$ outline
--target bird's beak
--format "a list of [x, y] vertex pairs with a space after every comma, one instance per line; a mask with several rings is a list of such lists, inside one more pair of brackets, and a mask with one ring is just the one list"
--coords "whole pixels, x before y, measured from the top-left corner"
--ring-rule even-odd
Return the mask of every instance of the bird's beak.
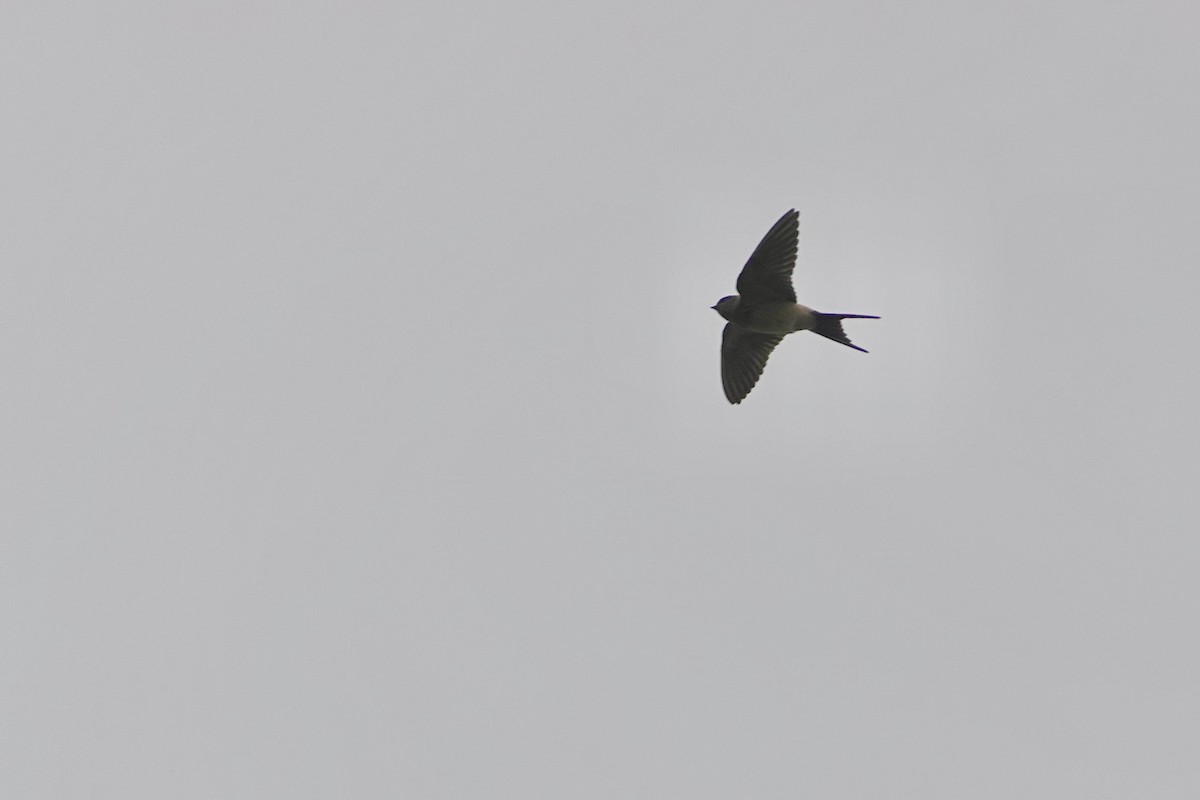
[[714, 310], [718, 309], [717, 308], [717, 305], [716, 305], [709, 307]]

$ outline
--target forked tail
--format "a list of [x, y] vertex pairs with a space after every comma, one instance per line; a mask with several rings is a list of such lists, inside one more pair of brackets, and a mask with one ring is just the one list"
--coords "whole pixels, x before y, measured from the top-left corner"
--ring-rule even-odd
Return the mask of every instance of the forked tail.
[[817, 312], [816, 326], [813, 331], [822, 336], [862, 352], [869, 352], [863, 348], [853, 344], [844, 332], [841, 321], [848, 318], [865, 319], [879, 319], [879, 316], [850, 314], [833, 314]]

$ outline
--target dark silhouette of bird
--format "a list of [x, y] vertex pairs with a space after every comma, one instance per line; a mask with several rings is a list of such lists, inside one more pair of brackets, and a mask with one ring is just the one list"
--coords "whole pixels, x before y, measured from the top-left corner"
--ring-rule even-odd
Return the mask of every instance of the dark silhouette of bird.
[[739, 404], [756, 384], [773, 349], [790, 333], [807, 330], [862, 352], [867, 350], [852, 343], [843, 330], [842, 319], [880, 319], [873, 315], [824, 313], [797, 303], [792, 281], [798, 241], [798, 212], [793, 209], [783, 215], [766, 234], [746, 263], [736, 282], [739, 294], [723, 297], [712, 308], [728, 321], [723, 332], [721, 351], [721, 376], [725, 394], [730, 403]]

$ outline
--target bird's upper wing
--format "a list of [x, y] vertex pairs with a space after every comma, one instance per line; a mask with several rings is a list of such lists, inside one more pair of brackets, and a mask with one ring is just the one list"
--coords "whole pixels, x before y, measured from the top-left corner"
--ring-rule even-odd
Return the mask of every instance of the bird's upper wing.
[[798, 225], [798, 212], [793, 209], [784, 214], [767, 233], [750, 257], [737, 280], [737, 289], [740, 295], [752, 302], [769, 301], [797, 302], [792, 283], [792, 274], [797, 253]]
[[730, 322], [724, 327], [721, 350], [721, 376], [725, 394], [730, 403], [738, 404], [746, 397], [758, 380], [773, 349], [783, 340], [783, 335], [766, 334], [749, 331]]

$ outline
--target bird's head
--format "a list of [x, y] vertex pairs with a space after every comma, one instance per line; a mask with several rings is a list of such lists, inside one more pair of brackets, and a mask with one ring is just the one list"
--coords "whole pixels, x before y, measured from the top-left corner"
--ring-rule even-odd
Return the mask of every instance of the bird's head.
[[718, 312], [723, 318], [730, 319], [737, 307], [740, 299], [737, 295], [722, 297], [712, 308]]

